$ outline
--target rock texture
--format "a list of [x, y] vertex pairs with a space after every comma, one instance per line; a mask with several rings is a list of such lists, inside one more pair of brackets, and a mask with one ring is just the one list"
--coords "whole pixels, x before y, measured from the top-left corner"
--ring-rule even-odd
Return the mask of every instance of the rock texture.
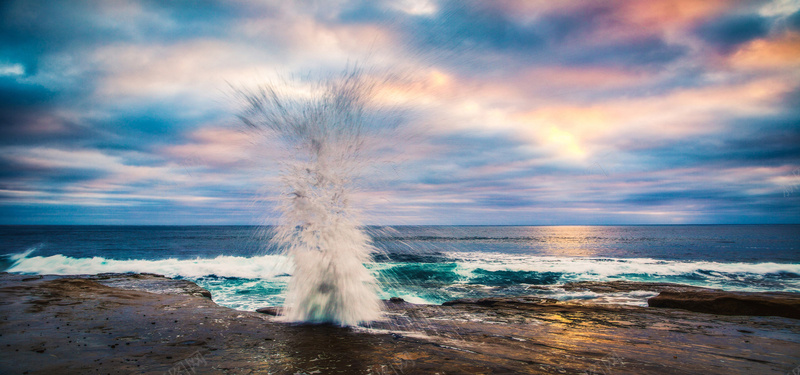
[[658, 296], [648, 299], [648, 305], [654, 307], [675, 308], [704, 313], [728, 315], [773, 316], [778, 316], [796, 319], [800, 319], [800, 294], [792, 293], [764, 293], [730, 292], [715, 290], [694, 290], [690, 291], [663, 291]]
[[574, 282], [567, 283], [562, 286], [563, 290], [572, 291], [587, 290], [598, 293], [615, 293], [637, 291], [647, 291], [654, 292], [671, 291], [675, 292], [682, 291], [713, 290], [712, 289], [671, 283], [658, 283], [642, 282], [620, 281], [602, 282], [586, 281]]
[[[800, 364], [800, 327], [794, 319], [778, 317], [720, 316], [672, 309], [568, 303], [536, 298], [496, 298], [451, 302], [447, 306], [417, 305], [395, 300], [386, 303], [386, 319], [368, 327], [346, 328], [323, 325], [285, 325], [269, 315], [228, 309], [218, 305], [181, 281], [150, 275], [110, 275], [69, 277], [0, 275], [0, 374], [190, 373], [205, 374], [455, 374], [698, 374], [767, 373], [786, 374]], [[154, 285], [170, 290], [169, 294], [147, 292]]]
[[265, 308], [260, 308], [256, 310], [256, 312], [272, 316], [279, 316], [282, 311], [282, 307], [263, 307]]

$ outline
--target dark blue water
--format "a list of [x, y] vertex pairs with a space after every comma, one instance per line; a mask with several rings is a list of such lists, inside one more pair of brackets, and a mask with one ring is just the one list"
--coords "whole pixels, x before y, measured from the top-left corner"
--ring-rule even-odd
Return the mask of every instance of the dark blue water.
[[264, 248], [265, 228], [249, 226], [0, 226], [0, 237], [2, 241], [0, 253], [5, 254], [19, 253], [34, 247], [38, 249], [35, 255], [46, 256], [61, 254], [75, 258], [100, 256], [110, 259], [163, 259], [172, 258], [185, 259], [199, 257], [214, 257], [220, 255], [231, 255], [250, 256], [255, 255]]
[[[369, 265], [382, 284], [382, 297], [399, 296], [415, 302], [439, 303], [454, 298], [538, 293], [561, 299], [598, 297], [590, 293], [565, 292], [557, 287], [569, 281], [598, 280], [666, 281], [736, 290], [767, 290], [800, 291], [800, 225], [692, 225], [688, 226], [452, 226], [368, 227], [377, 250], [374, 263]], [[217, 302], [235, 308], [246, 309], [282, 303], [282, 290], [292, 271], [291, 263], [269, 244], [270, 228], [247, 226], [0, 226], [0, 269], [19, 273], [90, 274], [104, 272], [151, 272], [190, 279], [211, 290]], [[622, 302], [630, 301], [630, 296], [619, 296]]]

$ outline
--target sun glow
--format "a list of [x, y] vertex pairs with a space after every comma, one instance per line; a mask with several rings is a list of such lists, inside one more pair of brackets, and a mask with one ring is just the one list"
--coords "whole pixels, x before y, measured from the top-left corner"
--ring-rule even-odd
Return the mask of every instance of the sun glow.
[[548, 132], [547, 140], [548, 144], [557, 147], [559, 152], [561, 155], [576, 159], [584, 159], [587, 153], [583, 149], [574, 135], [555, 126], [551, 126]]

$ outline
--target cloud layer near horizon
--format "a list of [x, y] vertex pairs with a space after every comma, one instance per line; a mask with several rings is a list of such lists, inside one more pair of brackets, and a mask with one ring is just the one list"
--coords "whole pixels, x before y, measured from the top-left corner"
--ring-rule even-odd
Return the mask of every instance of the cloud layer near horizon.
[[800, 4], [792, 1], [659, 0], [649, 1], [331, 1], [117, 1], [6, 1], [0, 9], [0, 224], [256, 224], [268, 219], [275, 188], [275, 153], [253, 139], [234, 116], [240, 109], [230, 87], [337, 73], [358, 61], [384, 72], [403, 72], [381, 82], [379, 99], [402, 108], [410, 135], [394, 143], [397, 152], [383, 155], [389, 171], [373, 171], [360, 194], [370, 224], [489, 224], [798, 223], [800, 207]]

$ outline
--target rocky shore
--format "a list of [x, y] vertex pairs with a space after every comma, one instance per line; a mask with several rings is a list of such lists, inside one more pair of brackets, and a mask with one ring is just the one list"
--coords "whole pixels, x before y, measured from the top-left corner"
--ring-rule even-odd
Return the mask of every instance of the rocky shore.
[[644, 290], [659, 294], [648, 307], [562, 302], [532, 297], [456, 300], [440, 306], [411, 304], [398, 299], [386, 302], [386, 319], [365, 328], [345, 328], [323, 325], [295, 325], [282, 323], [273, 315], [278, 309], [264, 309], [265, 313], [236, 311], [216, 305], [205, 290], [188, 281], [146, 274], [111, 274], [88, 276], [29, 276], [0, 273], [0, 374], [262, 374], [533, 374], [544, 373], [577, 374], [788, 374], [800, 365], [800, 321], [791, 317], [798, 305], [797, 293], [752, 294], [732, 293], [672, 284], [608, 283], [579, 283], [563, 286], [607, 293], [624, 290]]

